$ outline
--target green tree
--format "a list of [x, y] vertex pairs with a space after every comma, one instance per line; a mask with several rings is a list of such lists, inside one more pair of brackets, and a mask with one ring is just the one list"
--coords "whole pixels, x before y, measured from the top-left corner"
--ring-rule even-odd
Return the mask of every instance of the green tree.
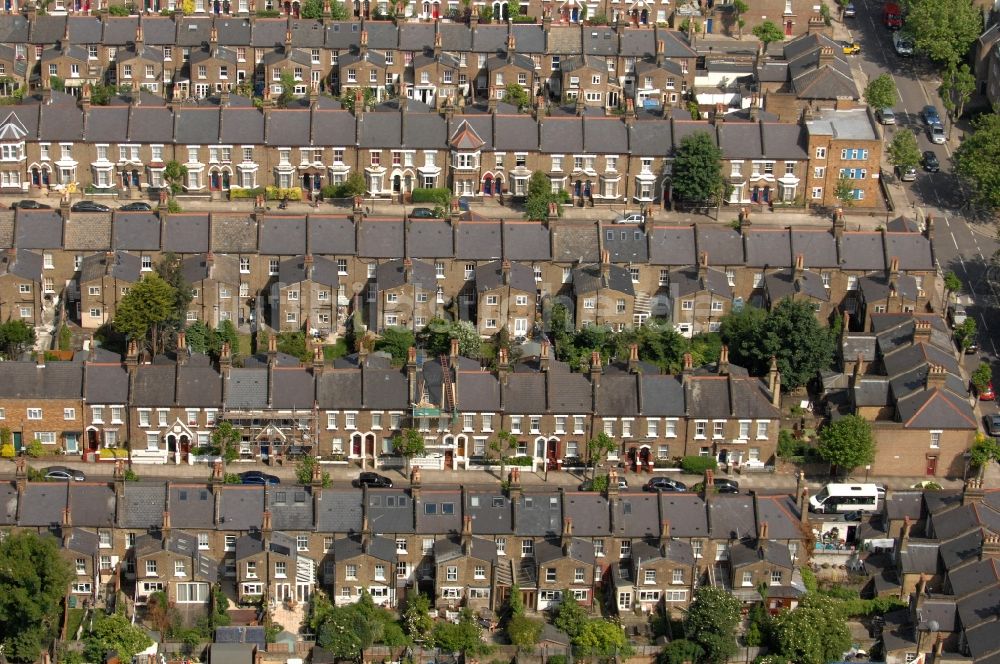
[[602, 659], [620, 658], [625, 660], [632, 652], [632, 648], [622, 627], [616, 623], [596, 618], [585, 623], [577, 636], [572, 639], [572, 643], [575, 653], [581, 656]]
[[296, 82], [295, 78], [292, 72], [286, 70], [281, 72], [280, 79], [281, 91], [276, 100], [277, 107], [282, 108], [286, 108], [290, 102], [294, 99]]
[[582, 631], [585, 624], [589, 621], [589, 617], [586, 611], [570, 593], [564, 593], [564, 599], [557, 607], [555, 613], [553, 623], [555, 627], [564, 632], [572, 639], [578, 636]]
[[416, 640], [424, 640], [428, 638], [434, 626], [434, 622], [430, 615], [430, 599], [424, 594], [414, 589], [407, 594], [405, 606], [402, 617], [402, 621], [405, 632], [412, 638]]
[[722, 150], [715, 144], [709, 132], [699, 131], [683, 138], [675, 154], [671, 179], [673, 195], [676, 200], [686, 203], [715, 205], [724, 194], [725, 182], [722, 173]]
[[920, 164], [921, 155], [916, 138], [912, 132], [905, 128], [896, 132], [888, 147], [888, 154], [890, 163], [897, 167], [901, 172], [908, 168], [915, 168]]
[[704, 332], [694, 335], [689, 342], [689, 352], [691, 353], [694, 366], [699, 366], [717, 362], [721, 351], [722, 342], [719, 333], [715, 332]]
[[981, 362], [971, 375], [971, 381], [977, 392], [983, 392], [990, 383], [992, 378], [992, 370], [990, 364], [987, 362]]
[[[355, 94], [356, 88], [352, 88], [343, 91], [340, 101], [344, 108], [353, 113], [355, 112]], [[363, 102], [364, 108], [370, 108], [375, 102], [377, 98], [377, 94], [375, 88], [365, 87], [362, 91]]]
[[345, 4], [336, 0], [331, 0], [330, 5], [330, 11], [332, 20], [341, 21], [347, 20], [351, 17]]
[[774, 620], [772, 631], [772, 641], [781, 655], [798, 664], [823, 664], [841, 659], [842, 654], [851, 648], [851, 635], [843, 618], [839, 615], [833, 600], [816, 594], [808, 594], [796, 610], [782, 612]]
[[[319, 464], [318, 459], [311, 455], [304, 455], [297, 463], [295, 468], [296, 480], [299, 485], [307, 485], [311, 484], [315, 469]], [[321, 471], [321, 485], [326, 488], [330, 483], [330, 477], [329, 473], [325, 471]]]
[[406, 472], [409, 473], [410, 462], [413, 457], [423, 455], [426, 449], [424, 437], [417, 429], [407, 428], [392, 439], [394, 452], [399, 455], [403, 456], [406, 460]]
[[[950, 65], [947, 71], [942, 75], [942, 82], [939, 88], [939, 93], [945, 108], [952, 120], [952, 126], [963, 113], [965, 106], [975, 91], [975, 77], [968, 64], [963, 63], [958, 66]], [[950, 124], [949, 133], [951, 128]]]
[[978, 333], [976, 323], [974, 317], [968, 316], [961, 324], [956, 326], [953, 332], [954, 338], [963, 353], [975, 343]]
[[820, 370], [830, 366], [836, 346], [836, 336], [832, 330], [821, 325], [816, 318], [814, 310], [810, 302], [784, 299], [769, 312], [750, 306], [724, 317], [721, 322], [720, 332], [723, 342], [727, 344], [733, 361], [749, 370], [752, 375], [764, 375], [769, 371], [771, 356], [776, 357], [784, 389], [791, 390], [805, 384]]
[[852, 207], [856, 199], [854, 191], [855, 189], [854, 181], [846, 177], [839, 177], [835, 186], [834, 193], [835, 197], [840, 201], [843, 206]]
[[1000, 115], [993, 113], [987, 113], [980, 116], [973, 123], [974, 132], [966, 135], [962, 143], [954, 153], [955, 172], [968, 184], [977, 203], [993, 209], [1000, 209]]
[[408, 329], [400, 327], [392, 327], [384, 329], [381, 336], [376, 342], [375, 349], [379, 351], [384, 351], [390, 353], [395, 364], [401, 364], [406, 361], [409, 349], [415, 346], [415, 338], [413, 332]]
[[13, 532], [0, 541], [0, 643], [3, 647], [3, 654], [9, 660], [17, 662], [36, 662], [43, 649], [47, 649], [58, 628], [62, 613], [61, 605], [70, 579], [70, 569], [57, 548], [55, 538], [44, 538], [29, 532]]
[[863, 96], [866, 103], [871, 107], [877, 109], [891, 107], [896, 103], [897, 97], [897, 90], [894, 80], [890, 74], [884, 73], [870, 80], [864, 91]]
[[958, 276], [955, 271], [951, 270], [944, 275], [943, 281], [946, 294], [946, 299], [950, 300], [952, 295], [962, 290], [963, 286], [961, 279]]
[[518, 585], [515, 583], [512, 585], [505, 604], [505, 610], [503, 618], [508, 621], [514, 617], [524, 615], [525, 609], [523, 599]]
[[849, 472], [858, 467], [872, 463], [875, 453], [875, 444], [870, 423], [860, 415], [847, 415], [820, 429], [817, 451], [820, 457], [843, 473]]
[[196, 321], [185, 327], [185, 342], [188, 348], [194, 353], [207, 354], [210, 346], [210, 340], [212, 333], [211, 328], [205, 323], [201, 321]]
[[515, 21], [521, 14], [521, 10], [519, 1], [514, 0], [508, 0], [507, 5], [507, 13], [508, 17], [511, 22], [517, 22]]
[[506, 628], [506, 633], [511, 644], [515, 646], [518, 654], [525, 650], [532, 648], [539, 642], [543, 625], [541, 621], [522, 615], [514, 615], [508, 622]]
[[987, 436], [979, 431], [976, 435], [973, 445], [970, 448], [970, 462], [971, 466], [977, 469], [982, 469], [991, 463], [1000, 461], [1000, 445], [994, 437]]
[[784, 33], [780, 27], [770, 20], [766, 20], [752, 28], [752, 33], [763, 43], [766, 50], [770, 43], [781, 41], [784, 39]]
[[695, 642], [684, 639], [675, 639], [666, 646], [657, 657], [657, 664], [689, 664], [702, 661], [704, 654], [704, 650]]
[[176, 161], [170, 161], [165, 164], [162, 176], [163, 180], [167, 185], [172, 196], [177, 194], [182, 190], [184, 182], [187, 176], [187, 167]]
[[529, 179], [525, 204], [525, 218], [535, 221], [545, 221], [548, 217], [550, 203], [557, 203], [557, 215], [562, 216], [561, 196], [551, 193], [551, 181], [543, 171], [534, 171]]
[[708, 664], [722, 664], [737, 652], [737, 645], [735, 631], [740, 621], [741, 601], [721, 588], [713, 586], [703, 586], [697, 590], [684, 622], [685, 637], [698, 645], [704, 650], [703, 658], [698, 661]]
[[529, 94], [520, 84], [512, 82], [505, 85], [503, 101], [516, 107], [522, 112], [531, 107], [531, 100]]
[[517, 446], [517, 440], [515, 436], [506, 430], [498, 431], [495, 439], [489, 443], [490, 450], [496, 453], [500, 464], [500, 476], [503, 480], [506, 476], [505, 469], [507, 460], [510, 454], [516, 450]]
[[459, 652], [465, 655], [477, 655], [487, 651], [487, 647], [482, 638], [482, 630], [470, 609], [466, 607], [461, 610], [458, 623], [444, 622], [435, 624], [432, 638], [434, 645], [448, 652]]
[[302, 19], [318, 20], [323, 18], [323, 0], [305, 0], [301, 7], [300, 14]]
[[167, 252], [156, 266], [156, 271], [165, 282], [173, 289], [173, 309], [169, 318], [164, 322], [168, 324], [169, 330], [165, 328], [164, 332], [173, 333], [182, 328], [186, 321], [188, 307], [193, 297], [191, 286], [187, 281], [183, 272], [183, 262], [180, 257], [172, 252]]
[[5, 358], [9, 360], [19, 359], [35, 343], [36, 335], [33, 327], [21, 320], [12, 320], [0, 325], [0, 347]]
[[459, 340], [459, 353], [463, 356], [473, 358], [479, 357], [482, 340], [474, 325], [467, 321], [448, 321], [436, 317], [431, 319], [425, 327], [417, 333], [416, 339], [420, 346], [426, 350], [431, 357], [450, 354], [451, 339]]
[[104, 661], [106, 653], [116, 653], [122, 661], [131, 661], [132, 657], [153, 644], [152, 640], [139, 626], [135, 625], [122, 613], [117, 612], [108, 616], [98, 617], [94, 624], [93, 630], [87, 641], [86, 651], [87, 661], [94, 662]]
[[218, 326], [213, 332], [210, 338], [209, 352], [216, 357], [220, 355], [223, 344], [228, 342], [233, 357], [239, 356], [240, 352], [240, 346], [239, 335], [235, 325], [232, 321], [227, 319], [220, 322]]
[[749, 9], [749, 5], [743, 0], [733, 0], [732, 7], [738, 31], [738, 39], [742, 39], [742, 31], [745, 26], [745, 20], [743, 16]]
[[983, 29], [983, 20], [979, 8], [969, 0], [909, 0], [905, 23], [905, 30], [912, 35], [915, 48], [941, 65], [957, 65], [965, 56]]
[[278, 334], [277, 345], [277, 350], [281, 353], [293, 356], [302, 361], [309, 361], [312, 355], [307, 343], [305, 332], [301, 330], [287, 332], [282, 332]]
[[615, 450], [618, 446], [615, 440], [605, 432], [601, 431], [597, 436], [587, 442], [588, 461], [592, 464], [592, 478], [596, 476], [597, 466], [601, 464], [609, 453]]
[[65, 92], [65, 80], [57, 76], [49, 76], [49, 86], [53, 91], [60, 92]]
[[230, 463], [236, 460], [239, 456], [239, 450], [242, 437], [241, 431], [235, 427], [228, 421], [222, 421], [216, 425], [211, 435], [212, 445], [218, 449], [220, 454], [226, 463]]
[[148, 341], [154, 355], [158, 353], [160, 348], [160, 328], [170, 320], [175, 311], [176, 296], [171, 286], [155, 272], [147, 274], [130, 288], [129, 292], [120, 300], [113, 321], [113, 327], [128, 338], [139, 342]]

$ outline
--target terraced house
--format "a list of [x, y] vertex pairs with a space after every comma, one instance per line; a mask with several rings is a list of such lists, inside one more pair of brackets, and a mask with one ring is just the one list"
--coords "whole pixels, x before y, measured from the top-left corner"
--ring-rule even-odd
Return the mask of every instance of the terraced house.
[[583, 493], [522, 490], [517, 473], [507, 491], [498, 488], [430, 490], [422, 486], [417, 468], [408, 487], [370, 490], [320, 486], [241, 487], [224, 485], [220, 465], [209, 483], [124, 482], [120, 466], [112, 483], [40, 484], [26, 481], [22, 464], [15, 480], [0, 484], [2, 529], [53, 533], [76, 570], [70, 591], [79, 598], [92, 597], [118, 585], [140, 604], [162, 589], [184, 613], [194, 618], [207, 608], [211, 586], [220, 582], [239, 597], [250, 599], [263, 595], [301, 604], [320, 589], [330, 592], [337, 604], [354, 603], [365, 589], [380, 604], [398, 608], [407, 587], [417, 587], [431, 595], [442, 614], [455, 615], [460, 605], [497, 611], [516, 584], [529, 611], [558, 605], [568, 589], [584, 606], [592, 606], [600, 591], [611, 609], [630, 613], [633, 606], [662, 607], [676, 614], [686, 607], [696, 584], [709, 583], [731, 589], [748, 604], [760, 601], [759, 584], [768, 585], [768, 596], [797, 598], [802, 587], [797, 572], [809, 516], [792, 497], [737, 495]]

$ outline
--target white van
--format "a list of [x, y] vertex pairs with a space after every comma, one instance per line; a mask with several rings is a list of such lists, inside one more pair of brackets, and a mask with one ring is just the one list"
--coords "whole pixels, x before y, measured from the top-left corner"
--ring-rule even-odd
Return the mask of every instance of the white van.
[[810, 497], [809, 504], [809, 511], [823, 513], [837, 513], [858, 511], [867, 512], [877, 512], [879, 508], [880, 493], [877, 484], [858, 484], [832, 483], [827, 485], [815, 495]]

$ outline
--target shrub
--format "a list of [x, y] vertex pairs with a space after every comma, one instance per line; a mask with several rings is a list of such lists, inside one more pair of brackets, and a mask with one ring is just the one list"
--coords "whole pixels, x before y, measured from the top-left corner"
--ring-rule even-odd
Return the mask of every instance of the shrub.
[[523, 467], [531, 466], [533, 461], [532, 457], [528, 456], [518, 456], [507, 459], [507, 465]]
[[15, 449], [12, 443], [4, 443], [0, 448], [0, 458], [11, 459], [15, 456]]
[[167, 204], [167, 208], [168, 212], [173, 213], [178, 213], [182, 212], [182, 208], [178, 202], [174, 199], [170, 199]]
[[99, 457], [102, 459], [124, 459], [128, 457], [128, 451], [122, 448], [102, 448], [99, 453]]
[[226, 473], [224, 477], [224, 484], [238, 485], [242, 483], [241, 479], [239, 475], [235, 473]]
[[702, 474], [707, 470], [716, 470], [718, 465], [715, 458], [710, 456], [684, 456], [681, 462], [682, 471], [688, 474]]
[[129, 7], [119, 5], [115, 5], [108, 7], [108, 15], [119, 17], [124, 17], [130, 15], [130, 11]]
[[139, 481], [139, 476], [130, 468], [126, 468], [124, 474], [124, 481]]
[[33, 439], [27, 443], [24, 451], [26, 455], [32, 458], [38, 458], [45, 454], [45, 448], [39, 439]]
[[273, 186], [269, 186], [265, 188], [265, 195], [268, 200], [279, 200], [300, 201], [302, 200], [302, 191], [300, 187], [281, 188]]
[[411, 199], [413, 203], [432, 203], [447, 209], [450, 203], [452, 192], [446, 188], [414, 188]]
[[231, 188], [229, 191], [229, 196], [230, 200], [247, 199], [253, 199], [258, 195], [265, 194], [265, 190], [261, 186], [256, 188]]

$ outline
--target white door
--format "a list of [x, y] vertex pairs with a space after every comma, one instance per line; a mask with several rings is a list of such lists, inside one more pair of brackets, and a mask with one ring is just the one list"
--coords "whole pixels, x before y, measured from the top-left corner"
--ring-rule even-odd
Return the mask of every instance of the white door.
[[528, 327], [528, 323], [527, 319], [523, 318], [516, 318], [514, 322], [514, 332], [515, 336], [526, 336]]

